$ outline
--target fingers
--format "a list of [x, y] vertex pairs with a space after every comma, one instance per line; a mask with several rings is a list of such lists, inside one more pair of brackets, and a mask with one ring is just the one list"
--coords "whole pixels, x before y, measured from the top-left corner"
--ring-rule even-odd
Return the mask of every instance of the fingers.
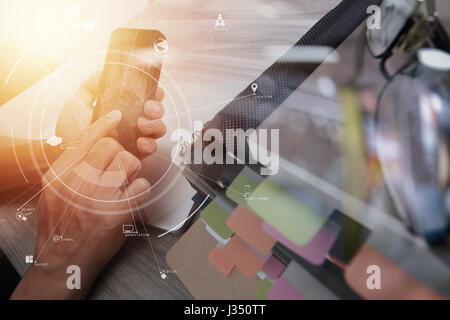
[[158, 119], [162, 117], [164, 113], [164, 109], [162, 103], [154, 100], [150, 100], [145, 103], [144, 108], [144, 115], [149, 118], [152, 119]]
[[102, 177], [103, 180], [109, 180], [113, 179], [116, 181], [106, 181], [109, 183], [106, 185], [122, 186], [126, 181], [131, 181], [138, 175], [142, 167], [141, 163], [137, 157], [127, 151], [122, 151], [116, 154], [114, 159], [103, 174]]
[[[137, 122], [137, 126], [141, 133], [152, 138], [156, 139], [162, 137], [168, 131], [165, 125], [160, 119], [164, 114], [164, 108], [161, 102], [164, 97], [164, 90], [158, 87], [155, 94], [155, 100], [150, 100], [145, 103], [143, 110], [143, 115], [145, 116], [139, 118]], [[156, 142], [152, 139], [144, 137], [138, 139], [137, 143], [139, 151], [145, 154], [148, 154], [156, 152]]]
[[[137, 143], [138, 149], [141, 153], [148, 154], [155, 153], [157, 149], [156, 143], [154, 139], [160, 138], [166, 134], [167, 130], [166, 126], [160, 119], [164, 113], [164, 109], [163, 105], [159, 102], [154, 100], [148, 100], [144, 106], [144, 117], [140, 117], [137, 122], [137, 126], [141, 133], [145, 135], [151, 137], [143, 137], [138, 139]], [[160, 95], [164, 95], [162, 89]]]
[[81, 163], [83, 160], [85, 155], [89, 153], [96, 143], [99, 140], [105, 136], [118, 125], [122, 117], [121, 112], [117, 110], [114, 110], [99, 119], [88, 127], [81, 135], [77, 137], [71, 146], [71, 148], [64, 151], [63, 155], [54, 162], [52, 166], [53, 170], [64, 170], [68, 163], [75, 165], [75, 163]]
[[55, 133], [56, 135], [64, 138], [64, 143], [71, 142], [78, 138], [79, 133], [86, 129], [91, 122], [93, 111], [93, 104], [95, 97], [99, 95], [98, 79], [101, 73], [99, 72], [83, 80], [76, 92], [68, 98], [58, 118]]
[[99, 175], [110, 165], [120, 152], [125, 149], [115, 140], [111, 138], [108, 137], [99, 139], [92, 149], [87, 155], [85, 159], [86, 162], [93, 167], [99, 170], [98, 173]]
[[159, 120], [152, 120], [147, 118], [141, 117], [140, 117], [137, 122], [138, 129], [144, 134], [146, 135], [150, 135], [154, 138], [159, 138], [165, 135], [167, 131], [166, 125], [164, 124], [162, 120], [158, 119]]
[[85, 130], [82, 134], [79, 139], [81, 141], [77, 145], [82, 148], [91, 149], [92, 147], [97, 141], [105, 136], [114, 129], [115, 129], [120, 122], [122, 115], [119, 110], [113, 110], [107, 114], [96, 121]]
[[164, 96], [164, 91], [161, 87], [157, 87], [155, 94], [155, 100], [159, 102], [161, 102], [163, 100]]
[[147, 137], [139, 137], [137, 141], [137, 146], [139, 151], [144, 154], [151, 154], [156, 153], [157, 149], [157, 144], [155, 140], [155, 139]]
[[129, 185], [123, 193], [122, 196], [121, 200], [130, 199], [134, 199], [139, 203], [143, 201], [150, 193], [150, 184], [146, 179], [142, 178], [137, 178]]

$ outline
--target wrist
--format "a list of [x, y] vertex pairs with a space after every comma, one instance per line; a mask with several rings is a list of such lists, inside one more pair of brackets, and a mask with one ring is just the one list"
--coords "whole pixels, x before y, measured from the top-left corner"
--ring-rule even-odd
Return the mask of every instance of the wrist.
[[11, 297], [14, 300], [71, 300], [84, 299], [88, 293], [90, 285], [91, 285], [85, 277], [81, 276], [80, 280], [81, 284], [80, 289], [74, 288], [72, 289], [68, 288], [67, 282], [71, 274], [67, 274], [65, 268], [48, 268], [40, 266], [31, 265], [25, 274], [17, 287]]

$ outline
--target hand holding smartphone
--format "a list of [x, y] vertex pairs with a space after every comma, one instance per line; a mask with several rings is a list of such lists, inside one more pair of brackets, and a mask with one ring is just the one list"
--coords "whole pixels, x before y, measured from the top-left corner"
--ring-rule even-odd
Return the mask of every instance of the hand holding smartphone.
[[163, 57], [167, 47], [167, 40], [161, 32], [154, 30], [119, 28], [112, 33], [110, 40], [103, 71], [100, 80], [100, 94], [96, 102], [93, 121], [114, 109], [118, 109], [124, 114], [118, 127], [109, 135], [118, 141], [125, 149], [138, 156], [142, 156], [137, 147], [137, 139], [142, 135], [137, 127], [137, 120], [142, 114], [144, 105], [147, 100], [154, 99], [159, 80]]

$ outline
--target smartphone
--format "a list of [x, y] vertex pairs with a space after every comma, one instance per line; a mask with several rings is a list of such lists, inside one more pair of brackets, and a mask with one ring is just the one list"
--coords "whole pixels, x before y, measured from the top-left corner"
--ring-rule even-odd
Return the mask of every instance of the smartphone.
[[142, 115], [145, 102], [154, 98], [160, 75], [164, 54], [168, 49], [166, 37], [160, 31], [154, 30], [120, 28], [113, 31], [111, 35], [104, 65], [99, 84], [99, 94], [95, 103], [93, 121], [115, 109], [121, 110], [123, 117], [117, 128], [108, 135], [115, 138], [124, 148], [137, 156], [142, 156], [137, 148], [137, 138], [142, 136], [137, 127], [137, 120]]

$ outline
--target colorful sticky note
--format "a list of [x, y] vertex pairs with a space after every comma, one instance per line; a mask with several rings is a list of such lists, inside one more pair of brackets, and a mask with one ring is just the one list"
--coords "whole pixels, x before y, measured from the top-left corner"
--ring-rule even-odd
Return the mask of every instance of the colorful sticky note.
[[268, 253], [276, 243], [276, 240], [269, 235], [263, 231], [262, 226], [264, 222], [263, 220], [254, 214], [243, 207], [239, 205], [231, 214], [228, 218], [226, 222], [227, 226], [239, 236], [240, 238], [244, 240], [255, 249], [261, 253], [264, 254]]
[[285, 269], [286, 267], [279, 259], [274, 256], [271, 256], [262, 267], [262, 271], [269, 277], [274, 280], [278, 278]]
[[299, 246], [295, 244], [284, 236], [268, 223], [264, 222], [262, 227], [265, 232], [292, 251], [298, 255], [304, 258], [311, 263], [315, 265], [319, 265], [323, 264], [329, 251], [333, 245], [335, 241], [337, 236], [332, 233], [325, 228], [325, 226], [319, 231], [307, 245], [303, 246]]
[[243, 273], [247, 276], [251, 278], [255, 276], [264, 264], [264, 260], [251, 249], [247, 245], [244, 241], [239, 238], [238, 236], [234, 235], [228, 243], [224, 246], [223, 251], [224, 255]]
[[255, 290], [255, 298], [258, 300], [266, 300], [268, 291], [269, 291], [272, 286], [272, 283], [266, 279], [265, 279], [261, 281], [260, 282]]
[[267, 300], [305, 300], [305, 299], [302, 294], [295, 289], [287, 280], [282, 277], [275, 282], [275, 283], [268, 292], [266, 296]]
[[228, 218], [229, 214], [225, 211], [213, 201], [208, 204], [208, 205], [205, 209], [200, 212], [200, 218], [223, 239], [227, 239], [233, 235], [233, 231], [227, 227], [226, 222]]
[[326, 221], [326, 217], [320, 214], [301, 202], [284, 189], [269, 179], [266, 179], [259, 185], [251, 195], [251, 200], [247, 200], [248, 207], [255, 213], [281, 233], [291, 241], [297, 245], [305, 245], [311, 240], [322, 227]]
[[359, 294], [366, 299], [380, 299], [395, 300], [404, 299], [408, 300], [419, 299], [447, 299], [420, 281], [386, 258], [368, 245], [364, 244], [360, 250], [345, 270], [344, 276], [349, 286]]
[[217, 234], [214, 230], [209, 227], [209, 225], [205, 224], [205, 228], [211, 236], [212, 236], [217, 240], [219, 244], [224, 245], [230, 240], [230, 238], [226, 239], [224, 239]]
[[229, 275], [232, 271], [234, 267], [234, 265], [223, 253], [219, 248], [215, 247], [211, 252], [208, 257], [208, 260], [221, 272], [225, 275]]
[[418, 241], [416, 238], [408, 237], [386, 227], [380, 227], [373, 231], [366, 244], [407, 273], [433, 290], [443, 297], [450, 298], [450, 287], [446, 284], [450, 284], [450, 267], [437, 253], [423, 245], [423, 241]]
[[220, 273], [212, 264], [208, 262], [208, 257], [213, 249], [217, 246], [217, 241], [206, 231], [204, 223], [199, 219], [193, 223], [192, 227], [187, 230], [167, 253], [166, 260], [169, 267], [177, 271], [177, 276], [195, 299], [203, 300], [207, 299], [218, 300], [231, 299], [248, 300], [255, 299], [255, 290], [261, 280], [258, 277], [248, 278], [236, 268], [227, 276]]

